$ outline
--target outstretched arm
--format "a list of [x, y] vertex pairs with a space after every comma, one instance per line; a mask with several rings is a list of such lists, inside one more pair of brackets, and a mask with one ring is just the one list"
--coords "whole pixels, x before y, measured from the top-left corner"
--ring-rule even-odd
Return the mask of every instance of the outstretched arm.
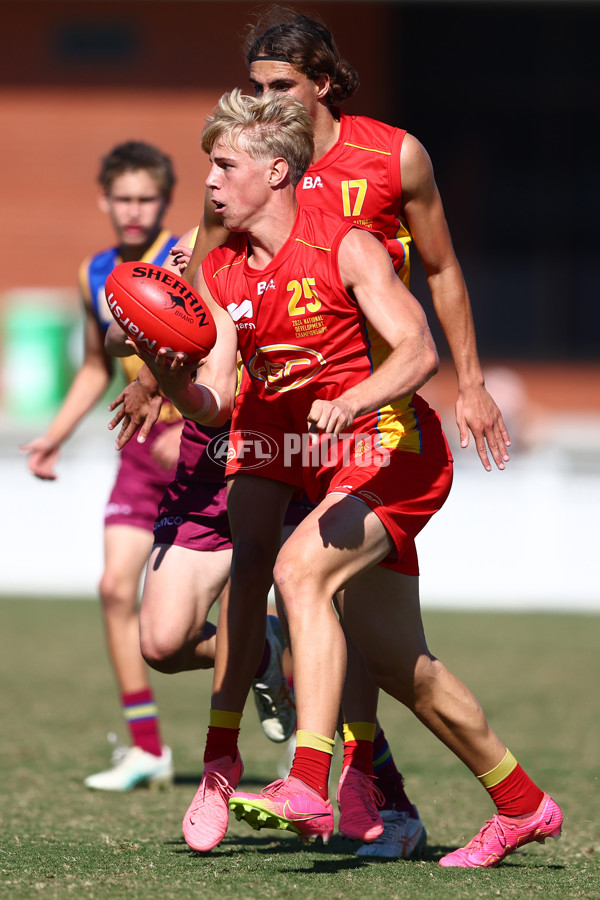
[[504, 469], [509, 456], [510, 439], [499, 409], [486, 389], [477, 350], [475, 331], [469, 297], [462, 271], [454, 251], [439, 192], [436, 185], [431, 161], [423, 146], [411, 135], [406, 135], [401, 149], [401, 165], [403, 192], [402, 216], [409, 228], [424, 266], [436, 314], [442, 327], [452, 355], [458, 379], [458, 397], [456, 405], [456, 418], [459, 429], [461, 446], [465, 448], [469, 443], [469, 431], [473, 434], [479, 456], [486, 470], [491, 471], [488, 449], [499, 469]]
[[45, 434], [21, 446], [20, 450], [28, 455], [28, 466], [31, 472], [40, 479], [53, 480], [57, 477], [55, 467], [59, 457], [61, 446], [80, 422], [90, 411], [100, 399], [110, 382], [112, 371], [111, 361], [104, 350], [103, 338], [91, 308], [85, 304], [84, 359], [71, 384], [65, 399]]

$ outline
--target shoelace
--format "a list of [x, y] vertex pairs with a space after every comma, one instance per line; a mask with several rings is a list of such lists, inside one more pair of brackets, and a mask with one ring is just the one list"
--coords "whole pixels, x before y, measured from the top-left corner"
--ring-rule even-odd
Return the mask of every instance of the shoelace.
[[395, 842], [399, 842], [402, 834], [402, 830], [405, 825], [408, 818], [408, 813], [404, 812], [397, 812], [397, 820], [393, 821], [389, 821], [384, 820], [384, 830], [381, 836], [374, 841], [374, 843], [386, 843], [392, 840]]
[[482, 847], [486, 840], [485, 835], [490, 828], [494, 828], [495, 835], [504, 848], [507, 844], [506, 833], [501, 821], [498, 816], [495, 815], [491, 820], [486, 820], [485, 824], [477, 835], [471, 840], [471, 846], [477, 846]]
[[290, 690], [286, 680], [283, 677], [280, 681], [268, 684], [263, 684], [257, 683], [255, 687], [257, 698], [264, 712], [276, 712], [278, 705], [285, 701], [294, 706]]
[[114, 768], [126, 757], [130, 748], [127, 746], [121, 743], [117, 735], [113, 731], [107, 735], [107, 741], [112, 745], [111, 764]]
[[210, 788], [218, 791], [224, 801], [227, 801], [234, 791], [227, 779], [221, 773], [214, 771], [210, 771], [205, 773], [202, 786], [202, 791], [198, 791], [195, 797], [190, 810], [192, 814], [196, 813], [205, 799], [207, 790]]
[[273, 794], [278, 793], [280, 789], [284, 786], [286, 779], [279, 779], [267, 786], [261, 790], [261, 795], [267, 796]]
[[348, 779], [344, 785], [345, 790], [354, 790], [358, 792], [362, 800], [362, 795], [366, 794], [371, 799], [377, 807], [382, 807], [385, 802], [385, 797], [379, 788], [375, 785], [374, 780], [375, 776], [366, 776], [365, 774], [364, 778], [358, 778]]

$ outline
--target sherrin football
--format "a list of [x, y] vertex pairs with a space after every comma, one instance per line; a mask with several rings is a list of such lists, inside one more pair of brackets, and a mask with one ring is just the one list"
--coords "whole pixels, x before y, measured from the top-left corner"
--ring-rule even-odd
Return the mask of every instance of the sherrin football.
[[182, 352], [191, 361], [205, 357], [216, 342], [216, 329], [213, 317], [201, 298], [192, 286], [167, 269], [148, 263], [134, 261], [118, 264], [109, 275], [105, 284], [107, 302], [114, 318], [127, 336], [143, 349], [155, 354], [162, 347], [168, 348], [171, 354]]

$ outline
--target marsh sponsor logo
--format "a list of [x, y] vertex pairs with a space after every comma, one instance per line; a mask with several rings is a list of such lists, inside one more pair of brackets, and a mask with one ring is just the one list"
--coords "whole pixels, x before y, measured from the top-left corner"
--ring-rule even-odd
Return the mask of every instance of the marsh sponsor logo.
[[256, 469], [267, 465], [278, 456], [279, 450], [274, 440], [267, 435], [253, 430], [231, 431], [228, 435], [220, 435], [212, 439], [207, 446], [207, 453], [210, 459], [225, 468], [230, 461], [238, 460], [244, 470]]
[[230, 315], [233, 321], [237, 323], [243, 318], [251, 319], [254, 315], [253, 306], [250, 299], [246, 299], [238, 304], [233, 302], [227, 305], [227, 311]]
[[158, 350], [157, 341], [148, 337], [140, 326], [134, 322], [132, 318], [125, 315], [124, 311], [115, 297], [112, 291], [107, 297], [107, 302], [113, 316], [122, 329], [138, 344], [150, 352], [155, 352]]

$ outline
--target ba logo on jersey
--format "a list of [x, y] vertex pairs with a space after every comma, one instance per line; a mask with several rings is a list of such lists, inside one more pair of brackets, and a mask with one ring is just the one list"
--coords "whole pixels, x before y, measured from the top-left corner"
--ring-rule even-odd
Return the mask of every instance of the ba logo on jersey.
[[275, 283], [273, 279], [271, 279], [267, 282], [258, 282], [257, 287], [257, 292], [259, 296], [260, 296], [269, 289], [274, 290], [275, 288]]
[[320, 175], [315, 176], [305, 175], [302, 184], [302, 188], [306, 190], [311, 189], [319, 188], [323, 188], [323, 183]]
[[255, 355], [251, 358], [248, 364], [248, 371], [250, 376], [263, 382], [267, 390], [274, 392], [284, 392], [298, 388], [310, 381], [327, 361], [319, 351], [289, 344], [274, 344], [257, 348]]

